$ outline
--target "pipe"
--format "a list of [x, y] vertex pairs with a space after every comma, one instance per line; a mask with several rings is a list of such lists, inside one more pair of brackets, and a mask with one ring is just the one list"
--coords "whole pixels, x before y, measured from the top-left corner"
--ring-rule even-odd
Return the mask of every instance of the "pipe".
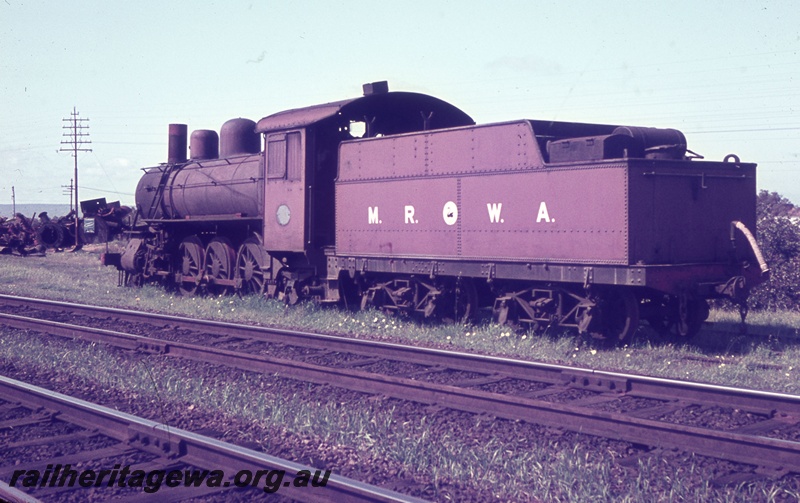
[[730, 237], [733, 244], [735, 238], [734, 234], [736, 229], [740, 230], [747, 240], [751, 247], [759, 264], [763, 276], [764, 275], [769, 275], [770, 270], [764, 258], [755, 238], [749, 229], [740, 221], [731, 221], [731, 230]]

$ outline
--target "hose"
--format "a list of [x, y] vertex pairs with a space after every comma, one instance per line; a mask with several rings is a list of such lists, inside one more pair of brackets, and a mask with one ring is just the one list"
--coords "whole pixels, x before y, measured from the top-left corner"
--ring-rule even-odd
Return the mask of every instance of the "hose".
[[740, 230], [747, 240], [759, 264], [763, 276], [769, 274], [769, 268], [756, 241], [756, 239], [746, 225], [739, 221], [731, 221], [731, 241], [734, 242], [734, 235], [735, 229]]

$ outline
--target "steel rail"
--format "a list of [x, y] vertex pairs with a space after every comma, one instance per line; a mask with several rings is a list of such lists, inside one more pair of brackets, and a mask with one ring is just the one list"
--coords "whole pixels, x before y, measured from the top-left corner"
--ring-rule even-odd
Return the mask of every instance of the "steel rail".
[[9, 486], [6, 482], [0, 481], [0, 501], [11, 503], [41, 503], [39, 499], [34, 498], [14, 487]]
[[[544, 363], [518, 359], [360, 339], [350, 337], [198, 319], [99, 306], [82, 305], [56, 301], [11, 296], [0, 294], [0, 303], [21, 306], [39, 305], [43, 307], [54, 307], [74, 313], [90, 316], [100, 313], [130, 322], [152, 324], [158, 322], [168, 323], [176, 327], [235, 337], [252, 338], [268, 342], [323, 348], [329, 351], [339, 351], [439, 367], [512, 377], [556, 384], [568, 384], [598, 391], [608, 391], [637, 396], [698, 402], [742, 409], [767, 414], [777, 410], [784, 414], [800, 417], [800, 396], [790, 394], [640, 375], [581, 367]], [[175, 343], [154, 339], [154, 349], [158, 351]]]
[[[323, 383], [369, 393], [375, 393], [477, 413], [487, 413], [507, 419], [520, 420], [661, 448], [688, 450], [697, 454], [765, 467], [778, 472], [784, 471], [800, 473], [800, 443], [732, 431], [716, 431], [704, 428], [675, 424], [614, 412], [602, 411], [574, 405], [550, 402], [404, 378], [370, 373], [348, 368], [330, 368], [303, 362], [272, 357], [239, 353], [183, 343], [168, 342], [141, 336], [22, 317], [2, 314], [6, 324], [71, 337], [83, 337], [115, 343], [123, 347], [146, 349], [181, 357], [220, 363], [238, 368], [263, 372], [275, 372], [282, 376]], [[752, 398], [756, 396], [759, 407], [774, 411], [777, 405], [766, 406], [770, 397], [782, 404], [800, 402], [800, 397], [783, 394], [736, 390]], [[685, 386], [690, 383], [656, 378], [644, 378], [638, 389], [643, 396], [664, 386], [676, 393], [672, 386]], [[696, 403], [694, 396], [708, 396], [714, 392], [730, 392], [731, 388], [691, 383], [696, 389], [695, 395], [682, 395], [683, 403]], [[577, 378], [574, 370], [568, 367], [547, 365], [570, 371], [568, 383], [583, 379], [592, 380], [593, 373]], [[597, 372], [601, 379], [642, 378], [625, 374]], [[789, 414], [782, 414], [774, 419], [792, 425], [798, 418]], [[513, 366], [536, 365], [529, 362], [512, 360]], [[490, 357], [495, 365], [506, 360]], [[719, 397], [714, 403], [725, 401]]]
[[[284, 470], [284, 481], [279, 494], [302, 501], [319, 502], [354, 502], [421, 503], [425, 500], [383, 489], [334, 474], [330, 475], [325, 486], [313, 487], [295, 487], [293, 477], [303, 469], [314, 473], [316, 469], [191, 432], [115, 410], [0, 375], [0, 394], [5, 400], [20, 402], [27, 406], [42, 407], [60, 412], [58, 417], [87, 428], [96, 429], [103, 434], [134, 446], [154, 446], [158, 450], [187, 465], [216, 470], [223, 470], [229, 478], [240, 470]], [[221, 490], [227, 488], [236, 489], [229, 479]]]

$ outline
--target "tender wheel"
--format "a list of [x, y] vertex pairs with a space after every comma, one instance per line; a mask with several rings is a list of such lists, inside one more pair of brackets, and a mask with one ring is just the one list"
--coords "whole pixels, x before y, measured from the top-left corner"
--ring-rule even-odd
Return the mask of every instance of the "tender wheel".
[[609, 296], [604, 307], [606, 310], [605, 317], [604, 330], [606, 338], [617, 343], [627, 342], [631, 339], [638, 328], [639, 324], [639, 310], [638, 301], [635, 296], [631, 291], [627, 290], [612, 290]]
[[704, 321], [709, 317], [709, 307], [707, 301], [701, 299], [689, 298], [684, 301], [679, 299], [678, 316], [676, 327], [678, 335], [689, 338], [694, 337], [700, 330]]
[[[442, 304], [442, 318], [446, 321], [452, 321], [458, 323], [466, 323], [474, 319], [478, 308], [478, 294], [474, 282], [468, 278], [459, 278], [452, 289], [453, 302]], [[447, 310], [453, 310], [449, 314]]]
[[576, 315], [580, 332], [588, 332], [593, 338], [601, 340], [613, 345], [628, 342], [639, 327], [639, 302], [633, 293], [627, 289], [610, 289], [602, 292], [597, 296], [597, 300], [592, 303], [582, 303]]
[[670, 331], [671, 323], [667, 316], [652, 315], [646, 318], [647, 323], [657, 332], [662, 335], [668, 334]]
[[204, 251], [202, 243], [198, 237], [194, 236], [190, 236], [182, 241], [179, 247], [179, 253], [181, 258], [180, 269], [180, 274], [181, 278], [178, 287], [179, 291], [182, 295], [191, 296], [197, 293], [202, 277], [204, 269]]
[[652, 328], [664, 336], [669, 335], [690, 338], [695, 336], [700, 330], [704, 321], [709, 317], [709, 307], [707, 301], [703, 299], [691, 298], [684, 296], [666, 298], [659, 306], [659, 312], [650, 315], [645, 318]]
[[221, 295], [229, 293], [233, 290], [234, 266], [236, 262], [236, 253], [232, 245], [228, 239], [223, 237], [216, 237], [207, 246], [205, 252], [205, 277], [208, 282], [207, 290], [211, 293], [217, 295]]
[[493, 318], [497, 323], [507, 325], [519, 330], [526, 329], [540, 335], [544, 333], [550, 326], [577, 326], [575, 319], [577, 309], [576, 304], [583, 298], [565, 291], [543, 288], [509, 289], [495, 299], [493, 309]]
[[264, 293], [266, 284], [270, 271], [269, 258], [258, 239], [254, 238], [249, 238], [241, 245], [237, 254], [236, 263], [236, 273], [237, 277], [241, 282], [241, 287], [239, 291], [242, 294], [256, 294], [260, 295]]

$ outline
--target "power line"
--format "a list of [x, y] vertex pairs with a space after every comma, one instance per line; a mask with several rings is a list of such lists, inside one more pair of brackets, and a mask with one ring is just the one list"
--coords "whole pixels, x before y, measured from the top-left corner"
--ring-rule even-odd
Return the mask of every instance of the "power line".
[[82, 185], [81, 187], [82, 189], [98, 191], [102, 192], [106, 192], [115, 194], [131, 196], [133, 196], [136, 194], [131, 193], [114, 190], [103, 189], [101, 188], [90, 187]]
[[773, 127], [771, 128], [760, 128], [746, 129], [724, 130], [706, 130], [688, 131], [685, 133], [690, 134], [724, 133], [739, 132], [752, 132], [775, 131], [781, 131], [800, 130], [800, 127]]

